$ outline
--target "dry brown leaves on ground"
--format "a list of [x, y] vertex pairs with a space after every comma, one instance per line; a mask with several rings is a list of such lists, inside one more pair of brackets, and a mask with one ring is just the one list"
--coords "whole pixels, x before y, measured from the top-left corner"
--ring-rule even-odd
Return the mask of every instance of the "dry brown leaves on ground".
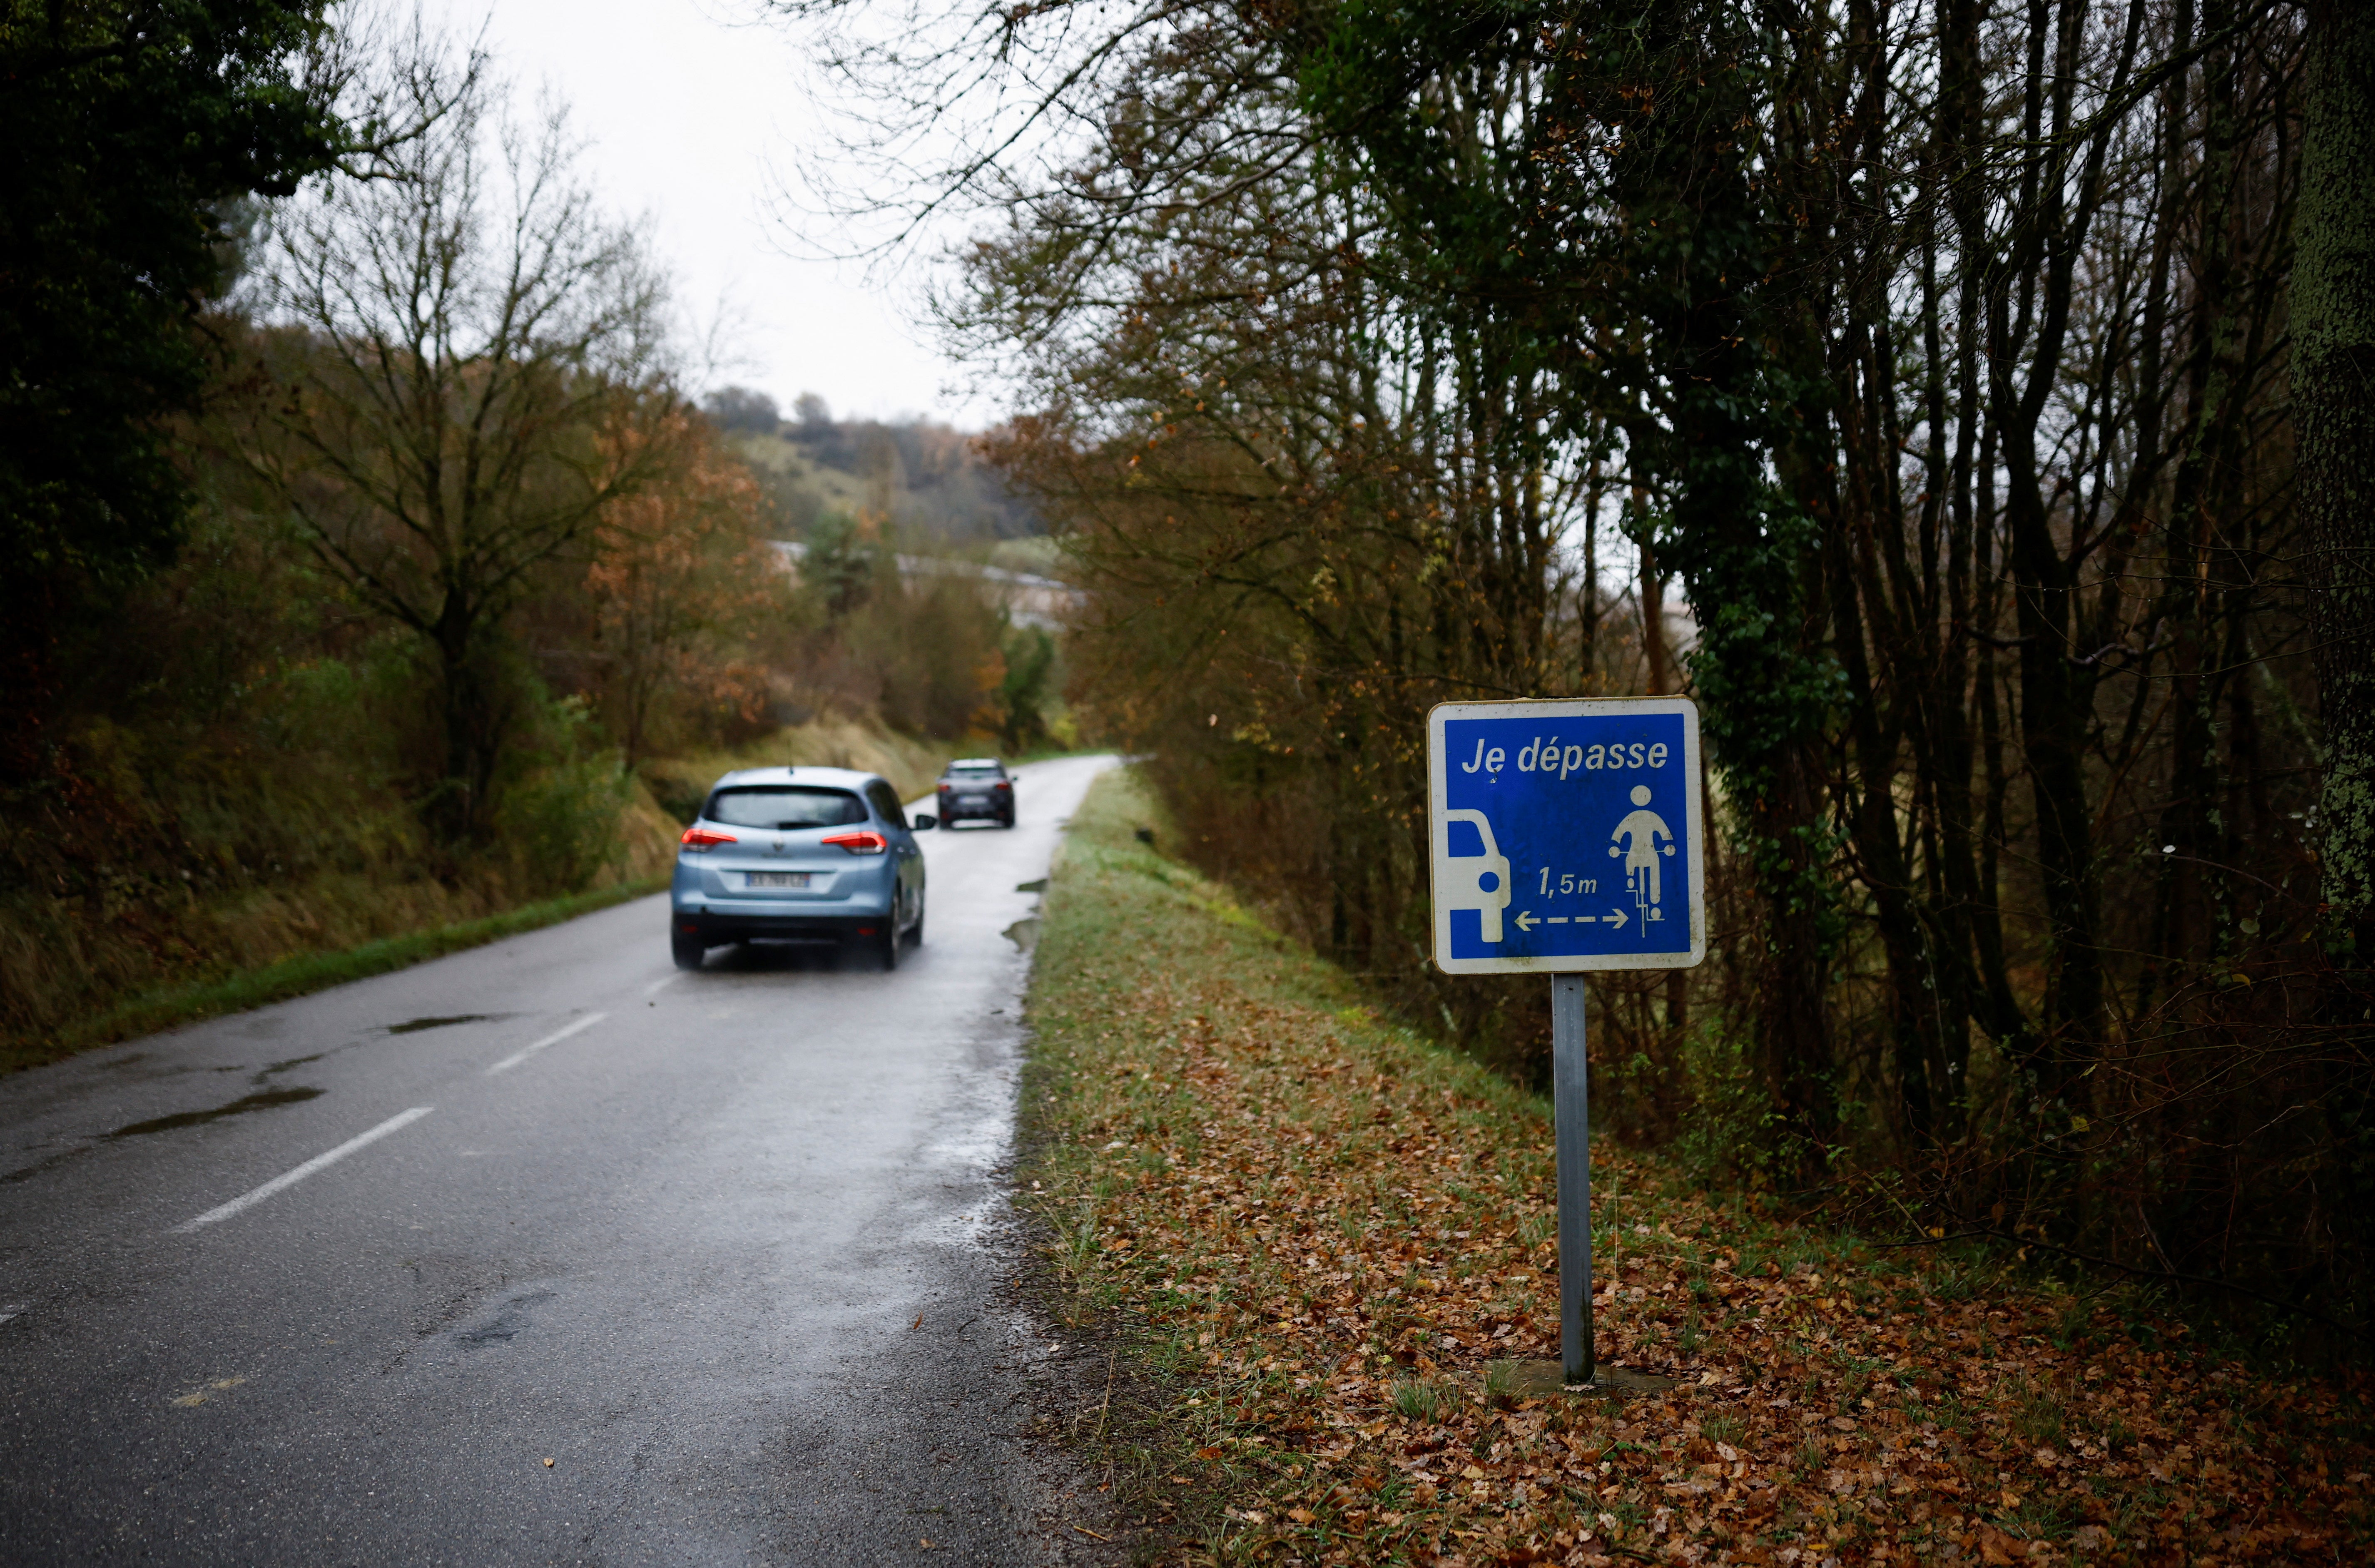
[[1127, 780], [1109, 780], [1080, 815], [1050, 901], [1032, 999], [1033, 1203], [1052, 1230], [1056, 1262], [1082, 1301], [1128, 1328], [1163, 1408], [1134, 1443], [1133, 1503], [1169, 1560], [1438, 1564], [1648, 1561], [1781, 1562], [2365, 1560], [2370, 1540], [2363, 1385], [2267, 1378], [2208, 1362], [2122, 1295], [2092, 1297], [2003, 1276], [1979, 1258], [1908, 1258], [1759, 1216], [1648, 1157], [1602, 1147], [1594, 1151], [1597, 1351], [1604, 1361], [1683, 1380], [1672, 1393], [1630, 1400], [1511, 1398], [1487, 1378], [1492, 1362], [1558, 1353], [1552, 1155], [1543, 1105], [1460, 1058], [1375, 1020], [1346, 980], [1283, 943], [1192, 875], [1128, 842], [1128, 823], [1148, 814]]

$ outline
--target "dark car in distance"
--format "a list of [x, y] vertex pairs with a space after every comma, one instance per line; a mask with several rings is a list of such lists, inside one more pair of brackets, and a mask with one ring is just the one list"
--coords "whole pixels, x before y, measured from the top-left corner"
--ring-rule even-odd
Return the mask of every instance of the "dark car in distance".
[[1015, 825], [1015, 795], [1013, 782], [999, 758], [959, 759], [951, 762], [939, 779], [936, 789], [939, 820], [945, 824], [966, 819], [993, 820], [1008, 830]]

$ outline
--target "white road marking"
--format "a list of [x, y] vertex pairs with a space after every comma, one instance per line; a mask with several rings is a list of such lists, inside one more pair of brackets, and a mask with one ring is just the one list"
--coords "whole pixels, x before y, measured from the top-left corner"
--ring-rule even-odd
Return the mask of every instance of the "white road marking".
[[4, 1324], [27, 1310], [28, 1303], [10, 1303], [4, 1307], [0, 1307], [0, 1324]]
[[359, 1136], [173, 1229], [175, 1233], [186, 1233], [208, 1224], [224, 1220], [324, 1169], [386, 1136], [431, 1113], [432, 1107], [416, 1107], [407, 1110]]
[[539, 1052], [601, 1021], [607, 1017], [606, 1013], [597, 1012], [590, 1014], [536, 1042], [486, 1068], [486, 1076], [494, 1076], [519, 1065]]
[[660, 991], [681, 978], [681, 971], [669, 974], [647, 986], [642, 994], [647, 998], [654, 996]]

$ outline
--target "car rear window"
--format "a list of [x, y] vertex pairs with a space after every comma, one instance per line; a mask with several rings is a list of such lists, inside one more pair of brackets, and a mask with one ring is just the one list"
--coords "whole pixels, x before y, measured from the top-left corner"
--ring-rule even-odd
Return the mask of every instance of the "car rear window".
[[733, 826], [789, 830], [866, 822], [868, 815], [857, 795], [845, 790], [808, 786], [740, 786], [715, 791], [703, 813], [708, 820]]
[[954, 780], [993, 780], [1003, 776], [1003, 769], [996, 766], [982, 767], [951, 767], [946, 775]]

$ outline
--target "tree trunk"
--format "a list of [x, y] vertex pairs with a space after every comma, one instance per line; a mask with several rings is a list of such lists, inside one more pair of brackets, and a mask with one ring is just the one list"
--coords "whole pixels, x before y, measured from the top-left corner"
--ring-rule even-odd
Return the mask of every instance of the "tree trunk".
[[[1680, 683], [1674, 677], [1665, 638], [1664, 574], [1657, 561], [1645, 507], [1639, 542], [1643, 638], [1648, 670], [1648, 695], [1663, 695], [1680, 692]], [[1666, 1020], [1678, 1049], [1689, 1027], [1689, 978], [1685, 969], [1670, 970], [1665, 982]]]
[[443, 774], [429, 814], [432, 824], [449, 844], [467, 844], [487, 828], [487, 808], [509, 714], [501, 689], [502, 672], [493, 665], [488, 638], [478, 619], [452, 595], [433, 629], [432, 641], [437, 651], [445, 748]]
[[2297, 501], [2306, 527], [2325, 757], [2320, 811], [2322, 831], [2322, 895], [2337, 930], [2360, 939], [2355, 963], [2366, 963], [2368, 938], [2375, 935], [2375, 478], [2366, 456], [2375, 446], [2375, 10], [2348, 0], [2323, 0], [2313, 6], [2306, 67], [2302, 167], [2291, 298], [2294, 341], [2292, 391], [2297, 439]]

